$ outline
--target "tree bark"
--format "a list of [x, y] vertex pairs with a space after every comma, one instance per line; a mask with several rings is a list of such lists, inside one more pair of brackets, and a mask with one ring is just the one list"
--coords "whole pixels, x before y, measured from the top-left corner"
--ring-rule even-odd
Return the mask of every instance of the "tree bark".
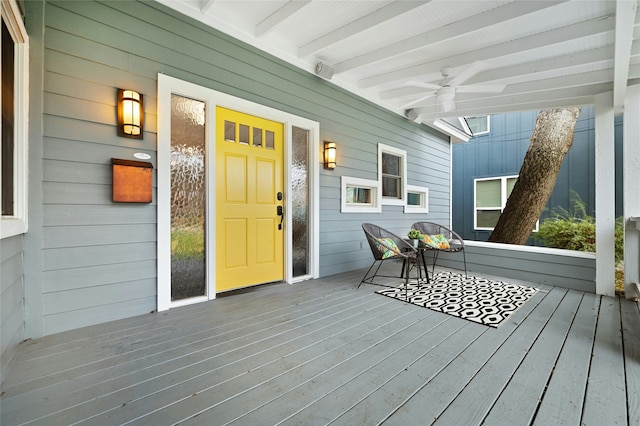
[[575, 125], [581, 110], [578, 106], [569, 108], [549, 109], [540, 111], [537, 117], [536, 123], [528, 150], [526, 154], [517, 180], [511, 194], [494, 230], [490, 236], [488, 241], [522, 245], [526, 243], [543, 211], [551, 195], [564, 158], [572, 145]]

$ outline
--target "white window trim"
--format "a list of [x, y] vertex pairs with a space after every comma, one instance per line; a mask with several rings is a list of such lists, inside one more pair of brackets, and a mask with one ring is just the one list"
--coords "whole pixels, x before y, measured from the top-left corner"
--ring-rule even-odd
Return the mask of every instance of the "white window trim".
[[[484, 116], [469, 116], [462, 119], [462, 122], [464, 122], [464, 126], [470, 131], [468, 132], [474, 136], [477, 136], [486, 134], [490, 133], [491, 129], [491, 122], [490, 117], [491, 116], [488, 115]], [[485, 117], [487, 124], [487, 130], [482, 132], [474, 133], [471, 130], [467, 123], [466, 118], [479, 118], [481, 117]]]
[[[498, 207], [502, 213], [506, 205], [507, 199], [506, 195], [507, 189], [507, 179], [514, 178], [518, 179], [519, 175], [509, 175], [507, 176], [499, 176], [484, 178], [480, 178], [474, 179], [474, 187], [473, 191], [474, 197], [474, 230], [488, 230], [490, 231], [494, 229], [493, 227], [478, 227], [477, 222], [477, 210], [496, 210]], [[486, 181], [494, 181], [497, 180], [501, 180], [501, 205], [493, 207], [479, 208], [477, 206], [477, 182]]]
[[[371, 180], [345, 176], [341, 176], [341, 213], [381, 213], [381, 185], [380, 181]], [[361, 188], [370, 189], [373, 191], [371, 204], [347, 203], [347, 199], [346, 195], [348, 186], [356, 186]]]
[[14, 216], [2, 216], [0, 236], [2, 239], [25, 233], [27, 229], [27, 204], [28, 148], [28, 74], [28, 66], [29, 48], [27, 32], [21, 17], [20, 11], [15, 0], [2, 0], [0, 10], [3, 19], [15, 43], [15, 92], [14, 107], [15, 115], [14, 142]]
[[[473, 191], [474, 197], [473, 203], [474, 207], [474, 214], [473, 218], [474, 222], [474, 230], [486, 230], [491, 231], [495, 229], [492, 227], [478, 227], [477, 222], [477, 210], [496, 210], [498, 207], [477, 208], [477, 182], [482, 181], [501, 180], [501, 204], [500, 209], [501, 213], [503, 212], [507, 202], [508, 197], [506, 196], [507, 190], [507, 180], [514, 178], [519, 178], [519, 175], [507, 175], [505, 176], [500, 176], [485, 178], [480, 178], [474, 179], [474, 187]], [[532, 232], [537, 232], [539, 229], [539, 220], [535, 223], [535, 227]]]
[[[380, 186], [380, 194], [381, 204], [386, 205], [400, 205], [404, 206], [406, 203], [406, 192], [407, 170], [407, 155], [406, 151], [380, 143], [378, 145], [378, 179]], [[382, 194], [382, 153], [386, 153], [401, 157], [401, 165], [400, 176], [401, 180], [400, 189], [401, 198], [384, 197]]]
[[[429, 191], [427, 187], [423, 187], [412, 185], [407, 185], [406, 187], [407, 197], [406, 195], [407, 204], [405, 204], [404, 213], [429, 213]], [[409, 198], [407, 193], [420, 193], [422, 196], [422, 205], [418, 206], [409, 205], [408, 202]]]

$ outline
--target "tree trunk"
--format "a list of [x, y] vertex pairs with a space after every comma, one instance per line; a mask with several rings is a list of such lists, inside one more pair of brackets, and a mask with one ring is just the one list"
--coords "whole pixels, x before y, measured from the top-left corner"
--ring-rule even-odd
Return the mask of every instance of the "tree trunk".
[[564, 158], [572, 145], [575, 125], [581, 110], [579, 107], [551, 109], [539, 111], [529, 148], [526, 154], [517, 180], [497, 224], [489, 238], [490, 242], [496, 242], [522, 245], [526, 243], [543, 211], [551, 195]]

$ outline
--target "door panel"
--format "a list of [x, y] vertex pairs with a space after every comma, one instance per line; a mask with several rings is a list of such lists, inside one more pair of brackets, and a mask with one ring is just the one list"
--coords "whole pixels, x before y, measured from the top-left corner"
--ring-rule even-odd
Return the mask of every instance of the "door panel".
[[277, 200], [277, 192], [283, 192], [283, 124], [219, 107], [216, 110], [216, 159], [216, 177], [217, 181], [216, 202], [216, 288], [217, 292], [269, 282], [284, 280], [284, 229], [279, 229], [280, 218], [277, 214], [277, 205], [283, 206], [283, 201]]

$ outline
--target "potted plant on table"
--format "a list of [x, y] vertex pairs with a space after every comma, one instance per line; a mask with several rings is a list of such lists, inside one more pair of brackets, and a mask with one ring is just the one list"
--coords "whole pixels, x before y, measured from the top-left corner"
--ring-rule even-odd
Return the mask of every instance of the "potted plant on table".
[[419, 241], [422, 237], [422, 233], [418, 230], [416, 229], [412, 229], [407, 233], [408, 238], [412, 241], [413, 246], [417, 248], [419, 243]]

